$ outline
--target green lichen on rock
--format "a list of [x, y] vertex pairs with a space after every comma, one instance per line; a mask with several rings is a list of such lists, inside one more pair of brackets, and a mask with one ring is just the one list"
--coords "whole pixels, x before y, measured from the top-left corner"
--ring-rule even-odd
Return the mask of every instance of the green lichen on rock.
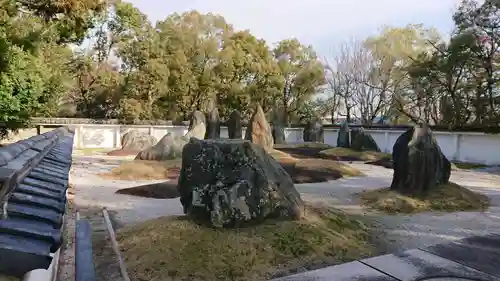
[[370, 134], [366, 132], [363, 128], [359, 128], [359, 129], [351, 131], [351, 135], [352, 139], [351, 148], [352, 149], [356, 151], [373, 151], [380, 152], [380, 148], [378, 146], [376, 142]]
[[294, 186], [291, 178], [278, 162], [261, 147], [244, 140], [199, 140], [192, 138], [189, 143], [185, 145], [182, 154], [182, 167], [178, 183], [178, 187], [185, 213], [207, 222], [215, 227], [235, 227], [247, 222], [260, 222], [269, 217], [278, 217], [297, 218], [301, 216], [304, 204]]

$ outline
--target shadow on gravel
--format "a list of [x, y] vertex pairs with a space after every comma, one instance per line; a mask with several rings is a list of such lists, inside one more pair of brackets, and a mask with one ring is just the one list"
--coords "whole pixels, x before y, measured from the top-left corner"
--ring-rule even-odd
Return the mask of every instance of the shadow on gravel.
[[177, 188], [177, 181], [168, 181], [166, 182], [158, 183], [142, 185], [134, 187], [122, 189], [115, 192], [118, 194], [120, 194], [136, 196], [148, 198], [161, 199], [169, 199], [181, 197]]

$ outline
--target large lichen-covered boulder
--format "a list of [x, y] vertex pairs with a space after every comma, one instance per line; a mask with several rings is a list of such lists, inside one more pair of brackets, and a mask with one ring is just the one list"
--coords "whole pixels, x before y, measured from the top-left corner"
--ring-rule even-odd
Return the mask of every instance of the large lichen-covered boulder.
[[228, 127], [228, 135], [229, 139], [242, 139], [242, 132], [241, 115], [239, 111], [235, 110], [230, 115], [227, 123]]
[[266, 119], [264, 112], [261, 106], [257, 104], [255, 111], [250, 120], [246, 130], [245, 139], [250, 141], [255, 144], [259, 145], [265, 149], [272, 149], [274, 145], [274, 140], [272, 134], [272, 130], [270, 125]]
[[324, 132], [322, 123], [318, 121], [308, 121], [305, 126], [304, 129], [303, 134], [303, 138], [304, 142], [318, 142], [323, 143], [324, 141]]
[[247, 222], [260, 222], [269, 217], [283, 217], [297, 219], [302, 215], [304, 204], [290, 177], [280, 164], [261, 147], [244, 140], [201, 140], [192, 139], [183, 149], [182, 164], [178, 185], [180, 200], [184, 208], [184, 213], [205, 221], [215, 227], [232, 227], [239, 226]]
[[199, 139], [204, 139], [206, 131], [206, 121], [205, 116], [202, 112], [198, 111], [195, 111], [191, 114], [190, 119], [190, 123], [188, 128], [188, 132], [184, 135], [187, 140], [192, 137]]
[[149, 134], [143, 133], [136, 130], [131, 130], [123, 135], [121, 139], [122, 149], [123, 150], [139, 152], [153, 146], [157, 143], [157, 139]]
[[358, 128], [360, 129], [352, 130], [351, 133], [352, 140], [351, 145], [351, 149], [358, 151], [375, 151], [380, 152], [380, 149], [375, 141], [372, 136], [368, 133], [362, 128]]
[[183, 147], [187, 144], [189, 140], [183, 136], [181, 137], [168, 133], [155, 145], [138, 153], [135, 159], [138, 160], [145, 160], [158, 161], [171, 160], [181, 158], [182, 154]]
[[392, 155], [394, 171], [391, 189], [406, 193], [414, 193], [412, 194], [424, 193], [435, 188], [441, 184], [448, 183], [451, 171], [451, 164], [442, 152], [429, 127], [427, 124], [421, 124], [409, 129], [398, 138], [393, 147], [393, 151]]
[[350, 134], [349, 126], [346, 120], [341, 125], [338, 133], [337, 140], [337, 147], [349, 148], [350, 144], [350, 138], [349, 134]]
[[220, 138], [220, 123], [218, 110], [216, 104], [214, 100], [210, 100], [210, 101], [206, 118], [206, 128], [205, 139], [216, 139]]

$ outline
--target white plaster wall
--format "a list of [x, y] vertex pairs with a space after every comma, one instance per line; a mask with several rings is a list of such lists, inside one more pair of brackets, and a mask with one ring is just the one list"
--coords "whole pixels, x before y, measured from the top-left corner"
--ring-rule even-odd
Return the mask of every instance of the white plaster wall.
[[458, 160], [461, 161], [474, 162], [478, 162], [488, 164], [500, 164], [500, 136], [498, 135], [472, 134], [468, 135], [462, 134], [460, 138]]
[[79, 131], [79, 135], [77, 140], [78, 140], [83, 148], [111, 148], [115, 147], [115, 136], [117, 131], [120, 127], [110, 127], [98, 126], [95, 125], [91, 126], [82, 126]]
[[[435, 137], [439, 144], [443, 152], [450, 160], [490, 164], [500, 164], [500, 135], [489, 135], [481, 133], [464, 133], [434, 132]], [[131, 129], [136, 129], [140, 131], [146, 132], [154, 136], [159, 140], [169, 132], [175, 135], [181, 136], [187, 133], [187, 126], [141, 126], [107, 125], [88, 125], [74, 125], [75, 131], [75, 140], [74, 144], [75, 148], [120, 148], [121, 134]], [[367, 130], [372, 136], [379, 146], [382, 151], [390, 153], [395, 142], [403, 131], [373, 130]], [[285, 138], [288, 143], [299, 143], [303, 141], [303, 132], [302, 128], [287, 128], [285, 131]], [[337, 141], [338, 129], [324, 129], [324, 139], [325, 143], [335, 146]], [[221, 127], [221, 138], [228, 138], [227, 127]], [[244, 138], [246, 128], [243, 128], [242, 134]]]

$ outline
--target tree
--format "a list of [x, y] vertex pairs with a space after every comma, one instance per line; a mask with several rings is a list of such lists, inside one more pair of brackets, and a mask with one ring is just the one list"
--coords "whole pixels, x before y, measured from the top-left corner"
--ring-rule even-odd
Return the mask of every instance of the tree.
[[468, 49], [471, 55], [471, 59], [476, 62], [476, 71], [475, 69], [476, 82], [478, 86], [475, 104], [478, 111], [475, 118], [481, 123], [487, 122], [487, 120], [494, 124], [500, 124], [500, 102], [498, 101], [500, 96], [496, 89], [499, 82], [498, 63], [500, 40], [500, 4], [494, 0], [487, 0], [481, 5], [477, 1], [471, 0], [463, 0], [459, 8], [453, 17], [457, 28], [457, 32], [462, 36], [466, 36], [475, 47]]
[[163, 104], [173, 111], [180, 112], [185, 119], [192, 110], [202, 110], [209, 98], [216, 95], [216, 90], [219, 80], [214, 70], [217, 66], [219, 61], [219, 50], [223, 43], [233, 32], [232, 27], [226, 23], [223, 17], [211, 14], [201, 14], [195, 11], [180, 14], [172, 14], [165, 20], [157, 23], [156, 29], [160, 39], [160, 47], [171, 57], [168, 66], [170, 73], [170, 77], [168, 81], [168, 92]]
[[422, 110], [419, 96], [422, 92], [408, 75], [408, 67], [423, 53], [432, 52], [436, 44], [441, 40], [438, 32], [432, 28], [427, 28], [420, 24], [411, 24], [401, 28], [393, 27], [383, 27], [380, 34], [376, 36], [368, 37], [364, 42], [365, 47], [369, 50], [374, 60], [374, 80], [369, 85], [373, 88], [381, 92], [388, 99], [389, 107], [386, 112], [393, 121], [397, 123], [399, 119], [408, 119], [414, 122], [418, 122], [421, 118], [419, 114]]
[[296, 114], [299, 109], [306, 101], [310, 100], [313, 95], [316, 94], [325, 83], [324, 67], [318, 59], [316, 54], [311, 46], [305, 46], [295, 39], [285, 40], [279, 42], [273, 51], [274, 56], [278, 63], [279, 69], [284, 81], [282, 93], [278, 96], [277, 101], [284, 115], [283, 119], [286, 125], [293, 114]]
[[93, 16], [101, 11], [102, 5], [99, 1], [89, 0], [78, 4], [73, 1], [26, 1], [0, 0], [0, 121], [3, 125], [0, 129], [0, 137], [4, 136], [11, 130], [15, 130], [24, 126], [34, 114], [41, 109], [44, 103], [51, 99], [49, 88], [60, 92], [64, 75], [52, 74], [46, 71], [54, 68], [56, 57], [41, 57], [51, 48], [59, 54], [64, 54], [64, 43], [81, 41], [88, 28], [92, 27]]
[[439, 124], [447, 125], [453, 128], [461, 127], [468, 123], [472, 116], [471, 103], [473, 97], [471, 94], [470, 82], [473, 77], [472, 71], [474, 67], [471, 57], [471, 48], [475, 48], [471, 41], [469, 36], [457, 36], [448, 44], [444, 44], [436, 45], [434, 51], [430, 54], [422, 54], [409, 68], [410, 77], [420, 85], [427, 94], [423, 97], [427, 106], [428, 112], [421, 114], [427, 116], [427, 119], [432, 119], [434, 123]]
[[[157, 108], [161, 98], [167, 95], [168, 89], [168, 84], [170, 72], [168, 68], [170, 62], [167, 51], [163, 49], [163, 42], [160, 41], [160, 36], [149, 22], [146, 16], [130, 4], [126, 4], [117, 7], [116, 11], [117, 19], [110, 24], [113, 33], [118, 46], [117, 53], [123, 62], [121, 69], [124, 81], [122, 87], [124, 97], [127, 101], [121, 102], [126, 107], [120, 107], [120, 117], [128, 119], [128, 116], [138, 114], [137, 118], [153, 120], [162, 116], [161, 110]], [[130, 107], [130, 102], [141, 104]], [[132, 109], [134, 113], [128, 113], [127, 109]], [[138, 112], [139, 107], [142, 111]]]
[[358, 87], [355, 74], [356, 69], [355, 68], [357, 56], [358, 55], [351, 45], [344, 43], [339, 47], [339, 52], [332, 63], [327, 63], [326, 69], [328, 74], [327, 79], [330, 94], [330, 100], [333, 107], [330, 109], [333, 113], [334, 108], [343, 109], [338, 111], [339, 115], [345, 116], [347, 122], [351, 122], [354, 113], [353, 111], [355, 106], [354, 99], [355, 92]]
[[253, 112], [251, 102], [259, 102], [263, 109], [267, 112], [271, 109], [282, 85], [278, 66], [268, 48], [264, 40], [259, 40], [253, 36], [250, 32], [245, 30], [236, 32], [224, 41], [220, 52], [218, 65], [214, 69], [218, 82], [216, 89], [217, 99], [219, 103], [224, 105], [220, 111], [221, 117], [228, 117], [233, 110], [239, 110], [245, 118], [249, 118]]

